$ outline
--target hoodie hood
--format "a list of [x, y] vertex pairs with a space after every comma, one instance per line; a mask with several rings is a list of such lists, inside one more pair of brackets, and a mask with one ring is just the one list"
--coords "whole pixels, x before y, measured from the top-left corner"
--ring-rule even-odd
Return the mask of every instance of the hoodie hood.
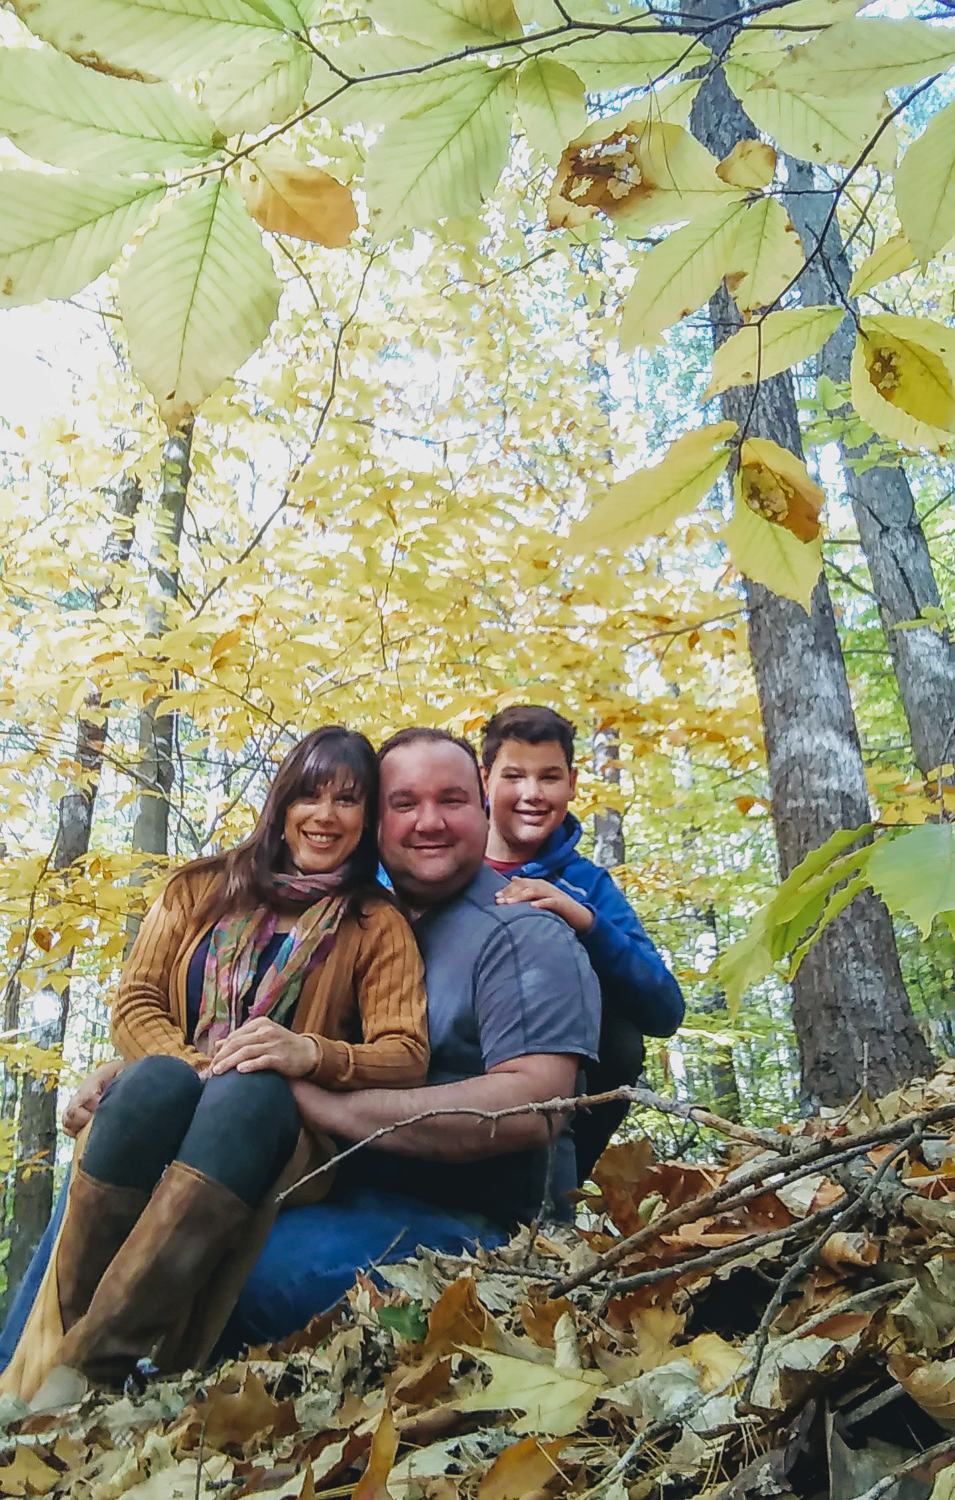
[[573, 814], [568, 813], [560, 826], [548, 838], [538, 852], [536, 858], [525, 863], [518, 873], [529, 878], [553, 880], [561, 875], [570, 863], [577, 859], [576, 847], [582, 835], [582, 825]]

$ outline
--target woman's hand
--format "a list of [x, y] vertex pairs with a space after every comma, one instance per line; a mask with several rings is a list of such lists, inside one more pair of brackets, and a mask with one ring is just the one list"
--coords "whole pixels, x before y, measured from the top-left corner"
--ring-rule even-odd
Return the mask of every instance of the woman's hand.
[[319, 1062], [319, 1050], [315, 1039], [294, 1033], [265, 1017], [260, 1017], [242, 1025], [229, 1037], [219, 1043], [212, 1055], [211, 1075], [221, 1075], [233, 1069], [241, 1073], [270, 1070], [290, 1079], [307, 1077]]
[[75, 1138], [91, 1120], [107, 1086], [127, 1065], [125, 1059], [119, 1058], [105, 1063], [84, 1079], [66, 1106], [63, 1117], [63, 1127], [67, 1134]]

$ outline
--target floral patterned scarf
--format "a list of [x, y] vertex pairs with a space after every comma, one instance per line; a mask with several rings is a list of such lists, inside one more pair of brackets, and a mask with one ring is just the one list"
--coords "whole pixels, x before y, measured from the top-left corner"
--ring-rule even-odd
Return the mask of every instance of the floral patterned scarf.
[[308, 972], [329, 955], [348, 901], [337, 893], [344, 881], [344, 868], [323, 876], [273, 876], [276, 895], [287, 902], [311, 901], [282, 941], [280, 949], [260, 979], [254, 1002], [246, 1015], [244, 1002], [253, 984], [262, 954], [276, 931], [279, 916], [271, 907], [225, 916], [212, 930], [203, 975], [201, 1002], [193, 1044], [206, 1054], [245, 1021], [265, 1016], [283, 1025], [293, 1012]]

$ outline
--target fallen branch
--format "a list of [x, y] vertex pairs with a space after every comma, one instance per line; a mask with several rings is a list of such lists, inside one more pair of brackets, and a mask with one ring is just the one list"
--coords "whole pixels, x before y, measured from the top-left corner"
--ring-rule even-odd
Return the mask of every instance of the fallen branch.
[[839, 1203], [839, 1210], [813, 1242], [797, 1259], [781, 1279], [761, 1319], [756, 1333], [753, 1357], [748, 1377], [737, 1407], [738, 1412], [747, 1413], [752, 1410], [750, 1403], [761, 1364], [769, 1339], [772, 1324], [783, 1304], [801, 1279], [815, 1264], [826, 1243], [834, 1234], [847, 1228], [865, 1208], [877, 1191], [883, 1179], [891, 1168], [891, 1163], [922, 1138], [923, 1128], [917, 1124], [868, 1178], [857, 1195], [846, 1204]]
[[330, 1172], [355, 1153], [404, 1128], [437, 1118], [464, 1117], [478, 1118], [492, 1124], [504, 1119], [527, 1115], [558, 1116], [610, 1102], [623, 1101], [695, 1123], [764, 1150], [783, 1151], [785, 1138], [774, 1133], [752, 1130], [724, 1119], [704, 1107], [668, 1100], [648, 1089], [627, 1086], [596, 1094], [537, 1101], [496, 1110], [482, 1110], [474, 1107], [456, 1106], [430, 1109], [381, 1127], [370, 1135], [353, 1144], [298, 1180], [277, 1197], [279, 1205], [304, 1185]]
[[742, 1196], [744, 1190], [759, 1185], [762, 1191], [769, 1191], [786, 1181], [805, 1174], [802, 1169], [812, 1166], [827, 1169], [831, 1158], [846, 1160], [878, 1145], [888, 1143], [907, 1133], [917, 1120], [925, 1131], [930, 1125], [955, 1118], [955, 1105], [946, 1105], [919, 1116], [912, 1115], [880, 1125], [852, 1138], [847, 1147], [847, 1138], [821, 1137], [799, 1152], [792, 1137], [780, 1137], [779, 1150], [788, 1152], [788, 1162], [777, 1167], [760, 1161], [710, 1192], [671, 1211], [645, 1227], [618, 1241], [589, 1264], [557, 1284], [553, 1296], [563, 1295], [615, 1266], [659, 1236], [719, 1209], [725, 1212], [759, 1195]]
[[814, 1227], [826, 1223], [845, 1207], [842, 1199], [788, 1225], [764, 1234], [749, 1236], [737, 1242], [700, 1255], [687, 1255], [667, 1264], [611, 1283], [604, 1295], [604, 1304], [612, 1297], [636, 1290], [643, 1286], [669, 1280], [679, 1276], [714, 1268], [742, 1258], [771, 1244], [792, 1237], [796, 1237]]

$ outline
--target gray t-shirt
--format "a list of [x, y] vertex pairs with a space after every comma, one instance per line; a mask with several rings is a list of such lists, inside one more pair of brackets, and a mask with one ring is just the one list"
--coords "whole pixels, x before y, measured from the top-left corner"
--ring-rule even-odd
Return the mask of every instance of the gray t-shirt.
[[[425, 966], [431, 1051], [428, 1084], [442, 1084], [482, 1075], [497, 1064], [526, 1055], [552, 1053], [595, 1059], [600, 1025], [600, 990], [583, 948], [563, 919], [523, 904], [496, 907], [493, 896], [508, 882], [485, 865], [466, 889], [449, 902], [426, 912], [414, 925]], [[548, 1151], [540, 1150], [496, 1156], [477, 1163], [452, 1163], [369, 1152], [360, 1153], [348, 1180], [418, 1197], [446, 1208], [482, 1213], [505, 1225], [533, 1220], [543, 1209], [568, 1217], [570, 1211], [565, 1194], [576, 1185], [572, 1132], [564, 1130], [555, 1145], [551, 1204], [544, 1204], [548, 1173]]]

